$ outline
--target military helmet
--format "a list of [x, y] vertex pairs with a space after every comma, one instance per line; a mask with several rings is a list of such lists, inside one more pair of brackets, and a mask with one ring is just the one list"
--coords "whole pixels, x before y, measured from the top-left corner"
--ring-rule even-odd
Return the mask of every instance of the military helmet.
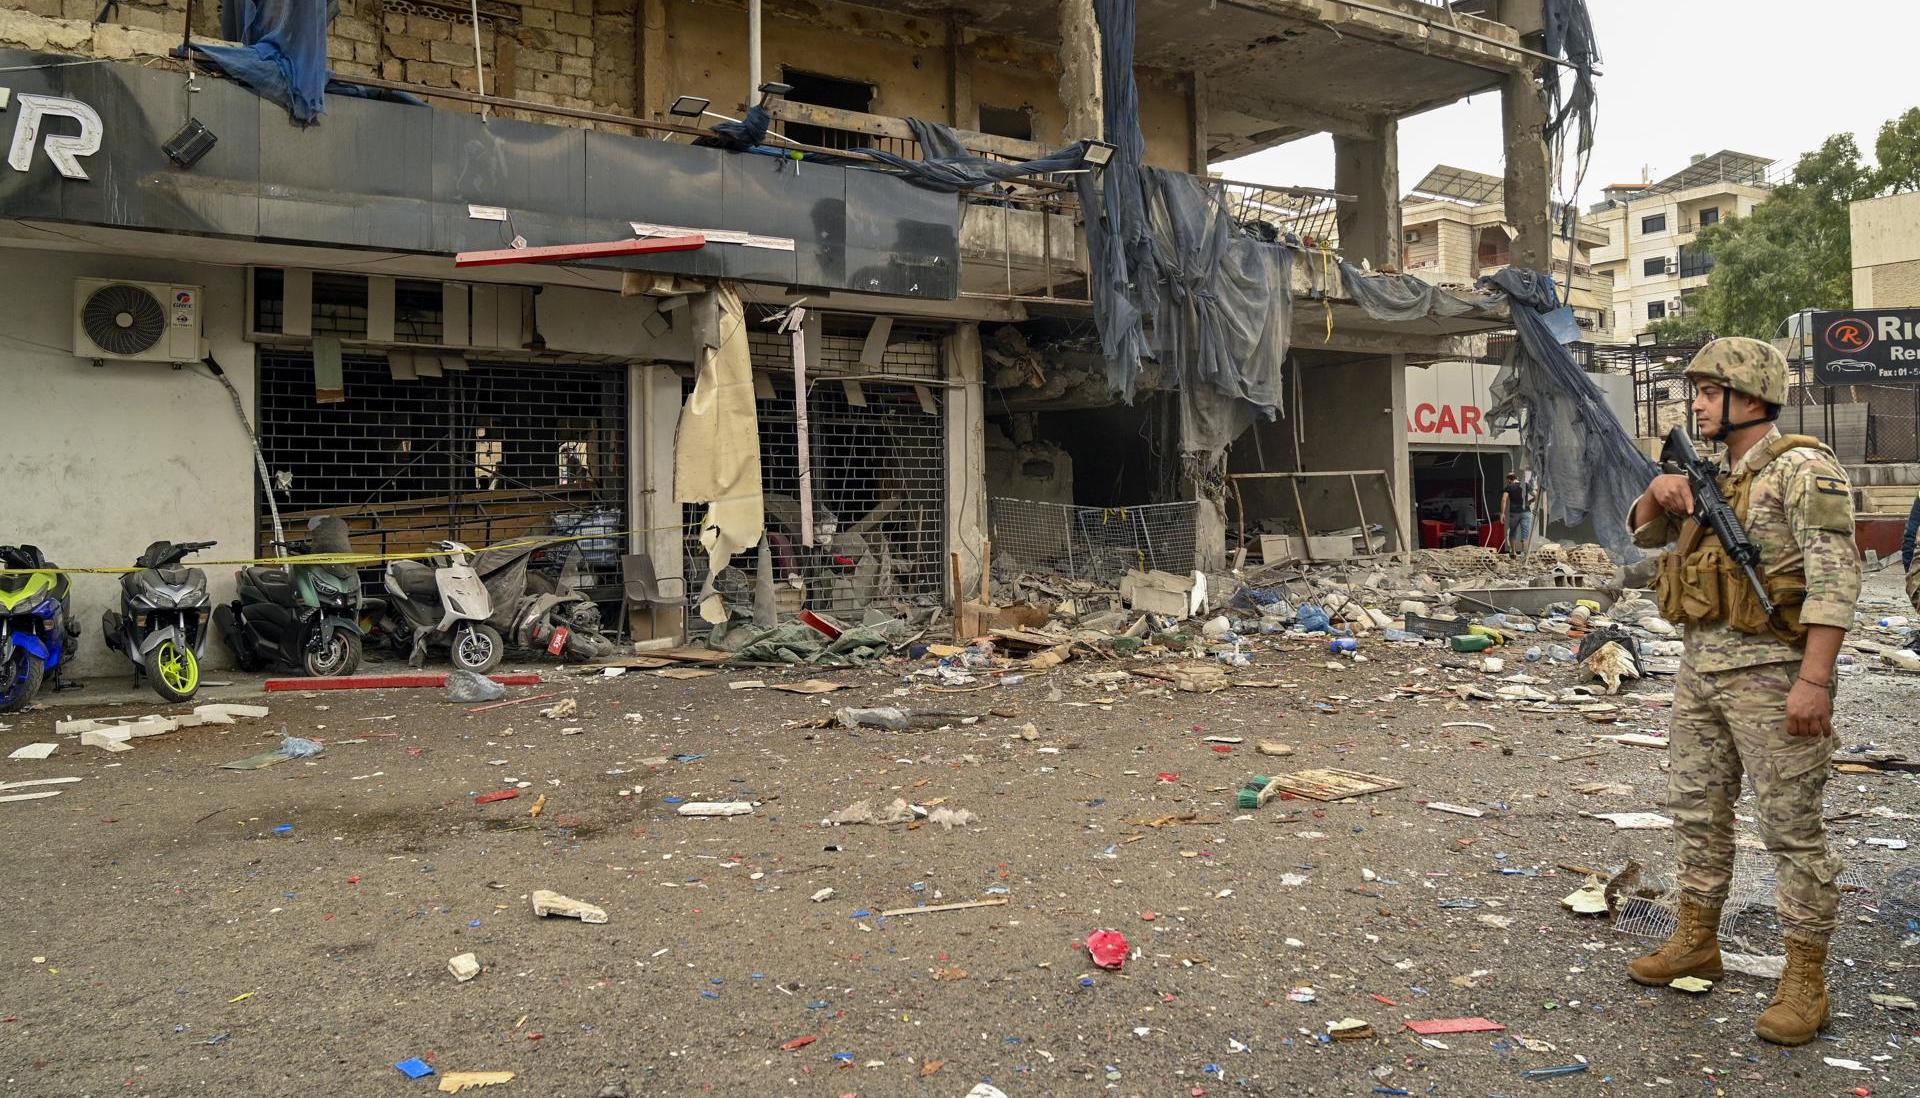
[[1787, 364], [1783, 353], [1768, 342], [1746, 337], [1724, 337], [1715, 339], [1704, 346], [1691, 361], [1685, 372], [1689, 378], [1716, 382], [1729, 390], [1747, 394], [1771, 405], [1785, 405], [1787, 395]]

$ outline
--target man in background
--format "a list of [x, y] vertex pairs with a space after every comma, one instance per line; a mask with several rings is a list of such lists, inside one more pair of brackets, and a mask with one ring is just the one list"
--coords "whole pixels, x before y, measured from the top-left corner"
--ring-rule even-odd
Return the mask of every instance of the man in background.
[[1524, 554], [1530, 541], [1532, 521], [1531, 507], [1532, 503], [1531, 493], [1516, 473], [1508, 472], [1501, 496], [1501, 522], [1506, 533], [1504, 550], [1517, 555]]

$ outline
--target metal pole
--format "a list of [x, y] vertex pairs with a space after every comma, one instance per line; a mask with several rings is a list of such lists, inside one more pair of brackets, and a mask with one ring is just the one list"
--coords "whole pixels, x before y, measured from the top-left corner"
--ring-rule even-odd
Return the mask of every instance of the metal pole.
[[796, 437], [802, 543], [810, 549], [814, 544], [812, 474], [811, 470], [808, 411], [808, 387], [806, 375], [806, 343], [804, 326], [807, 310], [796, 305], [790, 311], [786, 323], [790, 332], [795, 388]]
[[762, 0], [748, 0], [748, 64], [749, 86], [746, 102], [751, 105], [757, 101], [758, 89], [762, 83]]
[[[480, 16], [476, 0], [470, 0], [470, 15], [472, 23], [477, 90], [478, 94], [484, 98], [486, 91], [480, 32]], [[481, 113], [483, 120], [488, 119], [488, 108], [483, 102]]]

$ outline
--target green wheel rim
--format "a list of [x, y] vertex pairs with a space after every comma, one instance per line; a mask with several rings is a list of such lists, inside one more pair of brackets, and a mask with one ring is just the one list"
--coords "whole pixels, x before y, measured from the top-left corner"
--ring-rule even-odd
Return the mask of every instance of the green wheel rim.
[[180, 648], [171, 641], [162, 642], [158, 652], [158, 669], [161, 680], [169, 689], [182, 694], [192, 694], [197, 688], [199, 673], [197, 660], [191, 652]]

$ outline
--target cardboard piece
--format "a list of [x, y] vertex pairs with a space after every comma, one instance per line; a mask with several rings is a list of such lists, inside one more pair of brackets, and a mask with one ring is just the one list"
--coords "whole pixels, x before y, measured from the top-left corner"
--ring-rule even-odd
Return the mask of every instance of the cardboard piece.
[[1403, 784], [1394, 780], [1374, 775], [1337, 768], [1320, 768], [1285, 774], [1272, 779], [1279, 790], [1315, 800], [1330, 801], [1402, 788]]

